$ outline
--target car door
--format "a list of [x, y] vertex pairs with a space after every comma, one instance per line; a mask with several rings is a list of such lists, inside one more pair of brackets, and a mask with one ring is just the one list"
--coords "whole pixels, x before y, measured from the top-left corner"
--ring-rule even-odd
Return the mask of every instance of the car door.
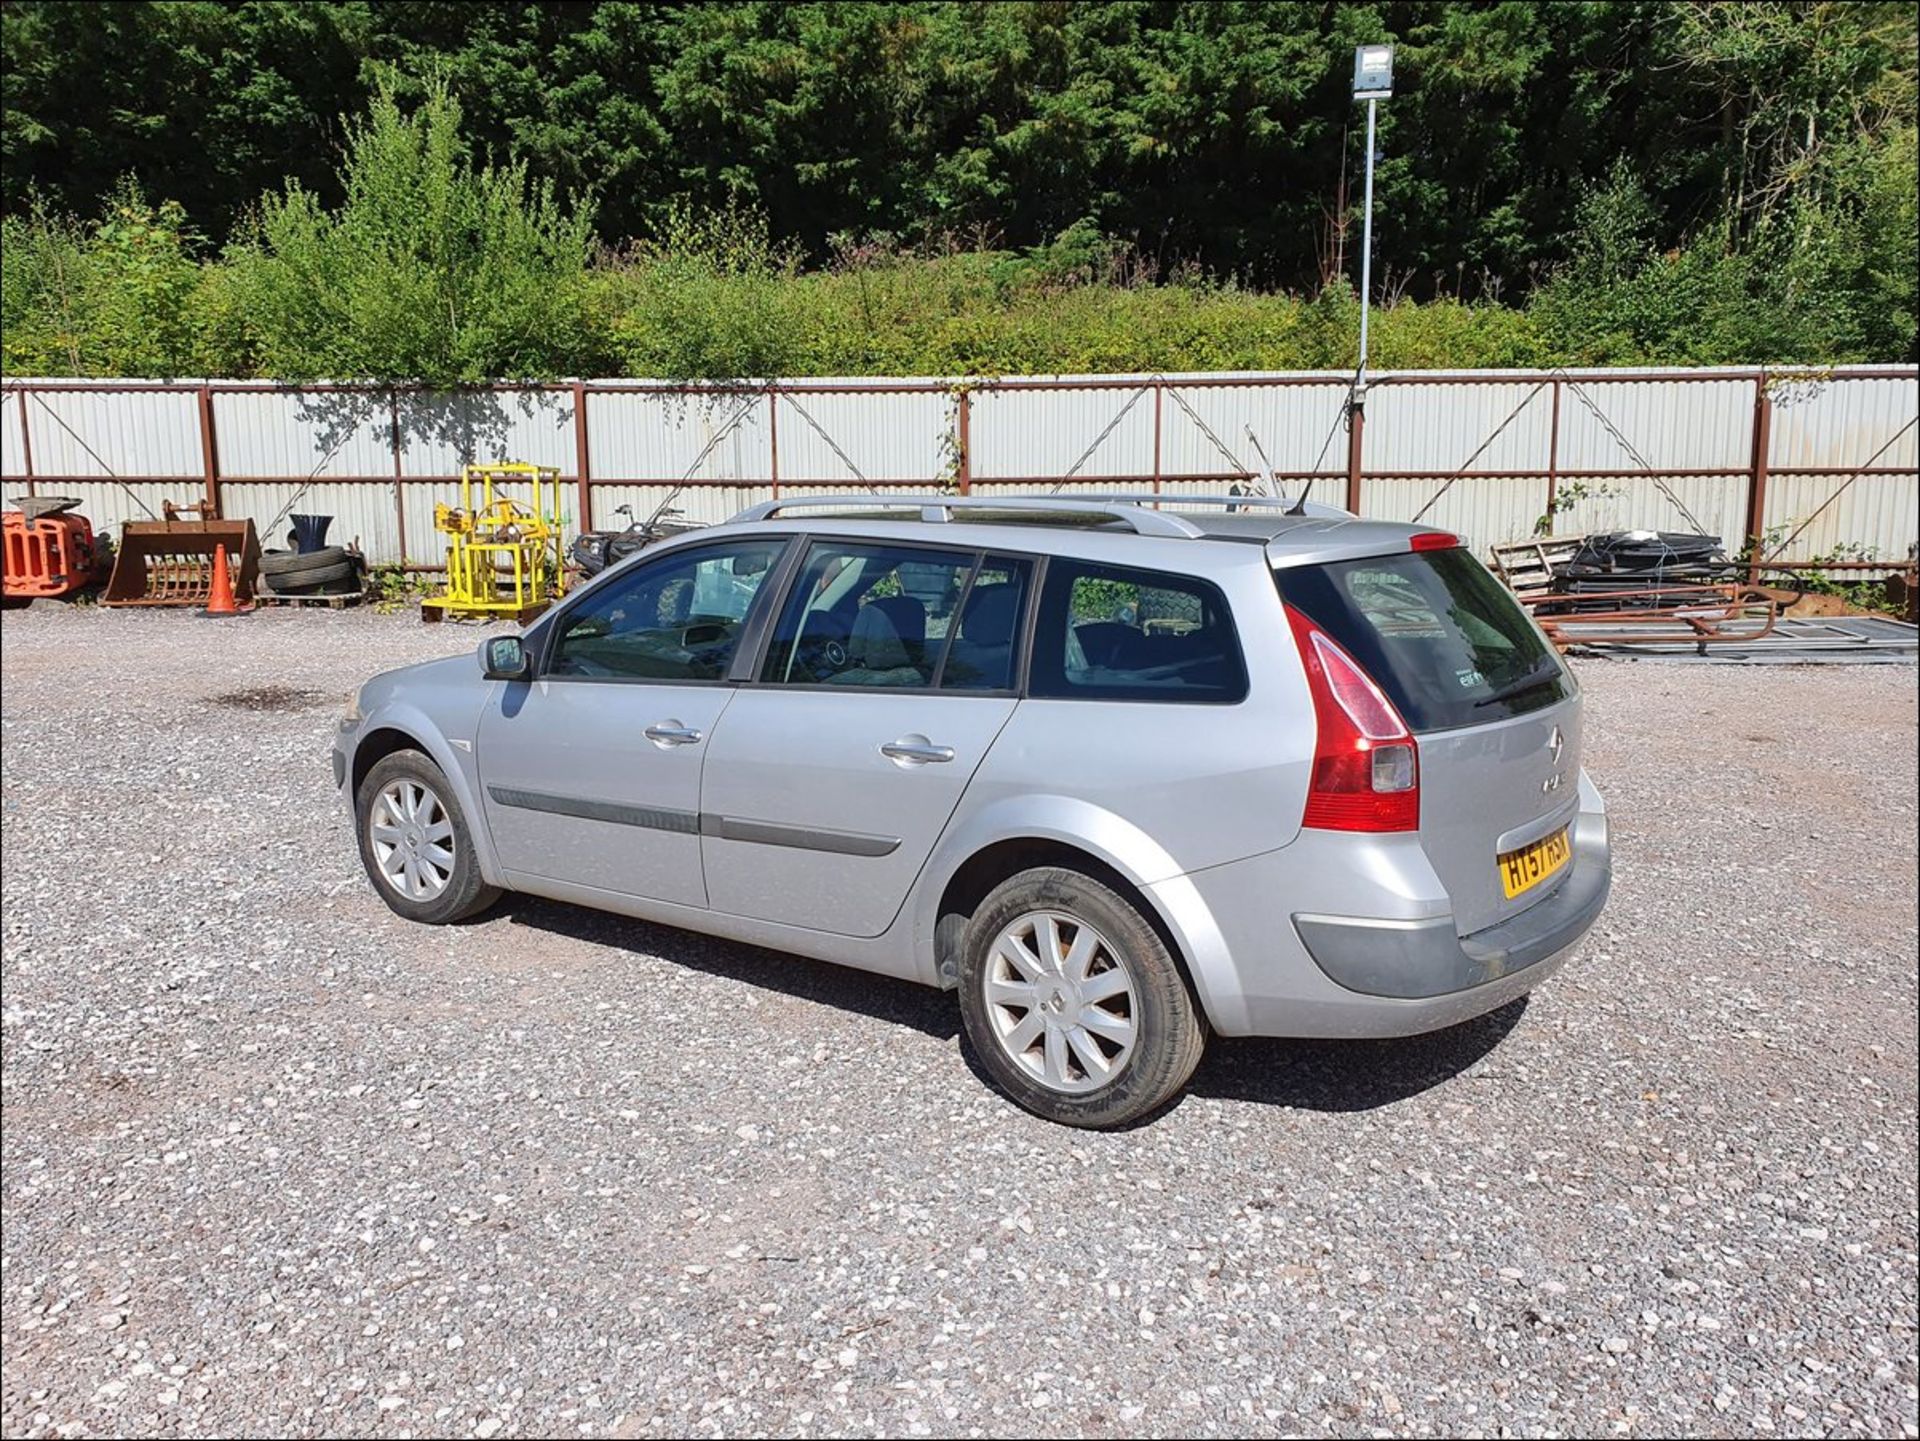
[[1018, 704], [1014, 687], [1032, 565], [1023, 559], [917, 545], [814, 540], [776, 621], [756, 684], [741, 689], [710, 746], [701, 788], [702, 846], [710, 903], [718, 911], [854, 936], [871, 937], [887, 930], [973, 774]]
[[511, 871], [627, 895], [697, 906], [706, 905], [698, 832], [700, 774], [710, 737], [735, 693], [728, 676], [747, 629], [757, 622], [756, 601], [787, 542], [781, 538], [739, 537], [644, 558], [587, 592], [553, 619], [533, 679], [496, 686], [481, 717], [476, 750], [485, 814], [501, 864]]

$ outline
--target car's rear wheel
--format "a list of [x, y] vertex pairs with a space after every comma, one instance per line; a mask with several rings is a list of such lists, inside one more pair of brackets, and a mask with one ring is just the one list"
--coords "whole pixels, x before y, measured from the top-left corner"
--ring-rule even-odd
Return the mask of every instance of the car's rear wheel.
[[461, 920], [490, 906], [501, 893], [483, 880], [474, 854], [470, 829], [443, 772], [419, 751], [403, 750], [388, 755], [372, 766], [356, 792], [355, 816], [361, 857], [375, 889], [396, 914], [429, 925]]
[[1078, 871], [1047, 866], [1018, 873], [984, 898], [967, 926], [960, 969], [960, 1001], [968, 1036], [983, 1066], [1018, 1103], [1044, 1118], [1089, 1129], [1125, 1125], [1161, 1106], [1184, 1086], [1203, 1054], [1204, 1031], [1194, 998], [1160, 935], [1132, 904], [1109, 887]]

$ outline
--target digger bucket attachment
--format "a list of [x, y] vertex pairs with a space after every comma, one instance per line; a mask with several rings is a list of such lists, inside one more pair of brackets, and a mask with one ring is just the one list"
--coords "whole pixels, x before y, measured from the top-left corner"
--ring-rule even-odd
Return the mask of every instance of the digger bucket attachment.
[[173, 520], [124, 523], [115, 565], [100, 603], [110, 606], [206, 606], [211, 596], [215, 551], [223, 544], [227, 549], [234, 596], [243, 605], [254, 598], [260, 551], [252, 520]]

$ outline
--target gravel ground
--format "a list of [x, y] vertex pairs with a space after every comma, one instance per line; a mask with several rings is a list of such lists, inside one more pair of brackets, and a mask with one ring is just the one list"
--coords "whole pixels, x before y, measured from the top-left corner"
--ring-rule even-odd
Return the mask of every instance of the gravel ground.
[[972, 1074], [948, 996], [839, 969], [537, 901], [512, 902], [482, 924], [436, 931], [392, 917], [362, 879], [326, 767], [327, 736], [345, 691], [376, 670], [473, 646], [478, 632], [362, 613], [265, 613], [227, 622], [39, 605], [4, 621], [4, 1431], [9, 1435], [1235, 1434], [1908, 1435], [1916, 1434], [1916, 693], [1911, 667], [1717, 669], [1588, 662], [1589, 767], [1614, 808], [1617, 889], [1583, 955], [1530, 1002], [1440, 1035], [1382, 1044], [1216, 1043], [1182, 1104], [1128, 1134], [1075, 1134], [1019, 1112]]

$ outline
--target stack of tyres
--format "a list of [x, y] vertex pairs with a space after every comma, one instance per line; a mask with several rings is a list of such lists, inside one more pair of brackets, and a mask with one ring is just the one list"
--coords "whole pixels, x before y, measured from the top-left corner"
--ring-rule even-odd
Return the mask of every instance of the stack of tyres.
[[364, 558], [357, 552], [341, 546], [326, 546], [309, 552], [269, 551], [263, 553], [260, 562], [260, 578], [274, 595], [339, 595], [358, 594], [364, 587]]
[[357, 548], [325, 545], [332, 515], [293, 514], [288, 539], [293, 549], [267, 552], [261, 558], [260, 577], [275, 595], [290, 596], [356, 595], [365, 589], [365, 561]]
[[[1547, 614], [1671, 604], [1672, 588], [1733, 583], [1741, 577], [1716, 536], [1694, 533], [1640, 531], [1605, 532], [1588, 536], [1568, 562], [1555, 568], [1553, 591], [1569, 599], [1543, 606], [1540, 613]], [[1595, 596], [1595, 600], [1582, 602], [1582, 596]]]

